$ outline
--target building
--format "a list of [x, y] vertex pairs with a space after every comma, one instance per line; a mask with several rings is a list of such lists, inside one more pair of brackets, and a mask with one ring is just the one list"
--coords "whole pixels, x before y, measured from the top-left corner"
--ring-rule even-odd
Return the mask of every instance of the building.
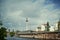
[[56, 23], [55, 26], [54, 30], [57, 31], [58, 31], [58, 23]]
[[49, 22], [45, 23], [47, 24], [42, 24], [41, 26], [37, 27], [37, 30], [40, 31], [50, 31], [49, 27], [50, 29]]
[[47, 24], [42, 24], [41, 27], [41, 31], [47, 31]]
[[48, 31], [53, 32], [55, 31], [55, 27], [53, 25], [52, 26], [51, 25], [49, 29], [51, 30]]
[[41, 27], [37, 27], [37, 31], [47, 31], [47, 24], [43, 24], [41, 25], [39, 26]]

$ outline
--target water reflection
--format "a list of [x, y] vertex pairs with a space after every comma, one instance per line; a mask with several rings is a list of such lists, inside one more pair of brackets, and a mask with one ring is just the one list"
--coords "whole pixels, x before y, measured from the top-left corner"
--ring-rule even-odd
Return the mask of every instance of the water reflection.
[[22, 38], [12, 37], [8, 37], [5, 39], [10, 40], [38, 40], [40, 39], [30, 38]]

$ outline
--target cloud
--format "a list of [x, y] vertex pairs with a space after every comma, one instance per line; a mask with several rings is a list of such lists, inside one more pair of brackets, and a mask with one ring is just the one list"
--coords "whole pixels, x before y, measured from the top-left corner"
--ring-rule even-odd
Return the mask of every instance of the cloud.
[[[47, 22], [48, 20], [50, 23], [50, 25], [55, 24], [53, 23], [57, 22], [60, 17], [59, 14], [60, 16], [60, 9], [54, 7], [56, 6], [56, 5], [50, 1], [49, 1], [51, 3], [47, 4], [44, 4], [49, 2], [47, 1], [45, 0], [7, 0], [9, 1], [5, 0], [5, 3], [3, 0], [1, 4], [2, 5], [1, 10], [2, 17], [4, 25], [8, 27], [11, 25], [12, 25], [12, 28], [16, 29], [16, 30], [20, 28], [21, 28], [22, 31], [24, 29], [25, 30], [26, 23], [25, 25], [26, 21], [25, 23], [26, 20], [26, 17], [28, 17], [29, 21], [29, 25], [32, 29], [33, 28], [35, 27], [35, 29], [32, 30], [35, 30], [36, 29], [36, 26], [37, 28], [39, 24], [40, 25]], [[8, 23], [11, 23], [9, 26]]]

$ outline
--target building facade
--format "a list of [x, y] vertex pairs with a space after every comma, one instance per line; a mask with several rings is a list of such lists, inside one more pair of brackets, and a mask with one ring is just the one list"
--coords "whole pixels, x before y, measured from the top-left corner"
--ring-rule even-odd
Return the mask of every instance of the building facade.
[[50, 28], [49, 22], [48, 22], [45, 24], [40, 25], [40, 27], [37, 27], [37, 30], [40, 31], [50, 31], [49, 27]]

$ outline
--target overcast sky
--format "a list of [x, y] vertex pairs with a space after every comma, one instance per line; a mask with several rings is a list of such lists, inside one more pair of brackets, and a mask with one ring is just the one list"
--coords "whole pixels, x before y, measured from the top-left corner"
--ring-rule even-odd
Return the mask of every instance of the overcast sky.
[[25, 30], [26, 24], [26, 19], [28, 16], [29, 24], [29, 29], [35, 30], [36, 28], [37, 27], [42, 24], [45, 24], [47, 21], [51, 24], [49, 25], [53, 25], [59, 20], [60, 16], [60, 0], [0, 0], [0, 6], [1, 4], [0, 9], [1, 18], [3, 22], [3, 24], [4, 26], [9, 28], [10, 29], [21, 30]]

